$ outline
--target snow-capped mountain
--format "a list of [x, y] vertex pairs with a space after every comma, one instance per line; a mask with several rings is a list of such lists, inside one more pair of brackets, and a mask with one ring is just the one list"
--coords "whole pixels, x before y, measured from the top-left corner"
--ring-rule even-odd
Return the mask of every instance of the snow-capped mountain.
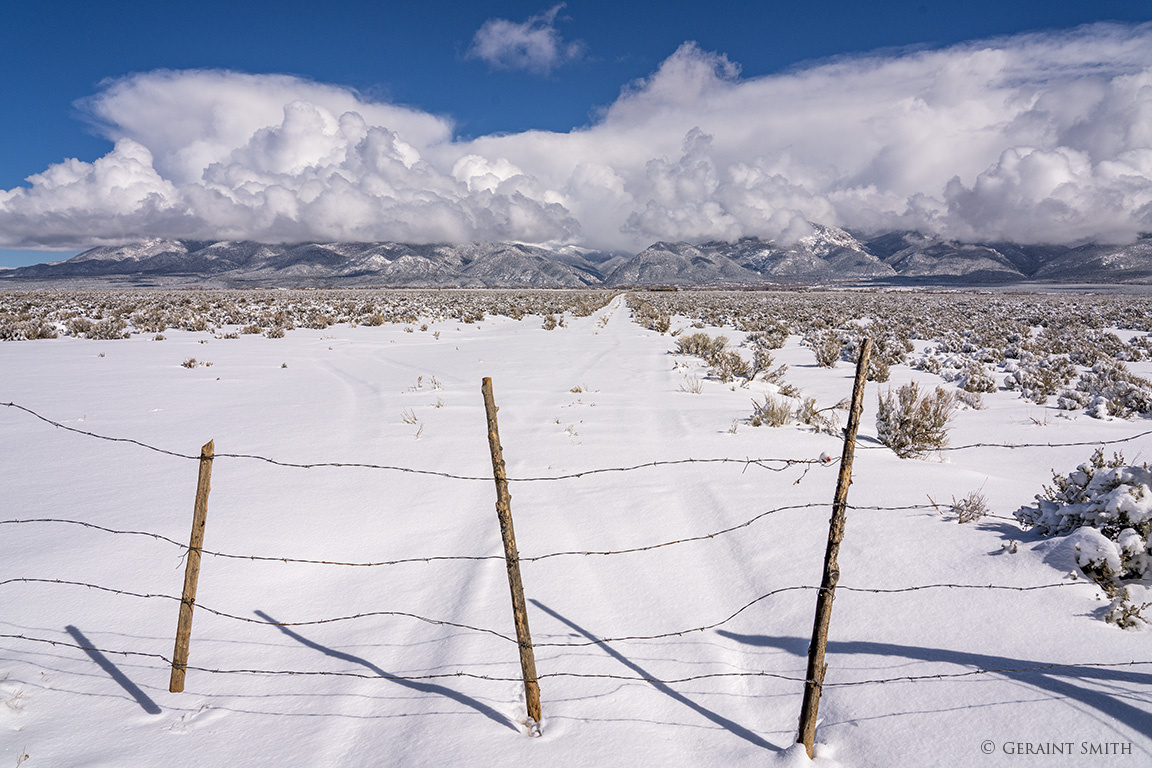
[[275, 245], [228, 241], [209, 243], [190, 241], [153, 240], [116, 247], [98, 247], [66, 261], [11, 270], [6, 277], [33, 279], [116, 277], [169, 282], [200, 278], [228, 285], [274, 285], [297, 286], [334, 283], [348, 285], [507, 287], [578, 287], [599, 284], [603, 278], [595, 264], [573, 251], [559, 255], [544, 248], [510, 243], [474, 243], [459, 245], [413, 245], [394, 243], [310, 243]]
[[1145, 237], [1135, 243], [1128, 245], [1087, 245], [1068, 250], [1043, 264], [1032, 274], [1035, 279], [1046, 280], [1094, 282], [1152, 282], [1152, 237]]
[[741, 286], [761, 284], [767, 281], [763, 276], [742, 266], [724, 254], [703, 246], [698, 247], [687, 243], [671, 243], [659, 242], [617, 267], [604, 279], [605, 285], [616, 286], [634, 285], [641, 286], [663, 285], [718, 286]]
[[922, 284], [1010, 283], [1031, 280], [1055, 282], [1152, 282], [1152, 236], [1127, 245], [1040, 246], [1005, 243], [971, 244], [942, 240], [913, 232], [889, 233], [863, 240], [840, 228], [811, 224], [811, 233], [787, 243], [748, 237], [732, 242], [658, 242], [636, 255], [599, 252], [575, 246], [547, 247], [512, 243], [417, 244], [387, 243], [320, 243], [264, 244], [242, 241], [151, 240], [94, 248], [68, 260], [0, 271], [0, 285], [65, 280], [99, 284], [257, 286], [297, 287], [320, 285], [420, 287], [515, 287], [570, 288], [602, 285], [621, 286], [746, 287], [769, 284], [912, 282]]
[[895, 270], [896, 275], [906, 278], [933, 279], [960, 278], [973, 282], [1010, 282], [1031, 279], [1040, 267], [1050, 259], [1057, 258], [1069, 250], [1067, 246], [1036, 246], [1005, 243], [983, 244], [968, 244], [937, 239], [914, 232], [896, 232], [886, 234], [869, 240], [864, 244], [865, 248]]
[[867, 250], [865, 245], [845, 230], [811, 223], [812, 233], [786, 245], [754, 238], [745, 238], [733, 243], [709, 243], [702, 247], [717, 252], [725, 253], [745, 267], [773, 279], [788, 281], [867, 279], [893, 276], [896, 272]]

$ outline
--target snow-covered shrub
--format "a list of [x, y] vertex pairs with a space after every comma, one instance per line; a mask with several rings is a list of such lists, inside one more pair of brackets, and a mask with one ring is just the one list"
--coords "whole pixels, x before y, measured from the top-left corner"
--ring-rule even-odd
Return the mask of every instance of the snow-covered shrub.
[[975, 393], [988, 393], [997, 391], [996, 382], [992, 375], [983, 364], [974, 362], [964, 371], [959, 382], [960, 388], [966, 392]]
[[87, 337], [93, 326], [93, 322], [85, 317], [74, 317], [69, 319], [65, 322], [65, 326], [69, 335], [79, 338]]
[[963, 389], [955, 391], [955, 395], [958, 402], [974, 410], [983, 410], [985, 407], [981, 393], [968, 391]]
[[93, 324], [87, 333], [87, 338], [104, 340], [121, 339], [128, 338], [130, 334], [126, 331], [127, 323], [121, 318], [115, 317], [105, 319]]
[[806, 341], [813, 350], [818, 367], [829, 368], [834, 367], [841, 356], [843, 346], [837, 333], [826, 329], [813, 333]]
[[1145, 335], [1133, 337], [1128, 343], [1129, 352], [1126, 358], [1131, 361], [1140, 361], [1152, 357], [1152, 334], [1145, 334]]
[[[748, 340], [754, 342], [759, 346], [769, 349], [778, 349], [783, 347], [789, 334], [788, 327], [779, 321], [770, 321], [762, 324], [755, 330], [749, 334]], [[742, 330], [750, 330], [746, 324], [741, 324]]]
[[0, 316], [0, 340], [17, 341], [23, 340], [52, 339], [57, 338], [58, 333], [55, 326], [38, 319], [26, 319], [18, 320]]
[[957, 407], [954, 394], [937, 386], [933, 392], [922, 396], [918, 385], [914, 381], [899, 388], [894, 397], [890, 388], [884, 397], [878, 397], [877, 428], [879, 440], [894, 451], [901, 458], [922, 457], [932, 451], [944, 447], [948, 442], [947, 429]]
[[649, 302], [642, 299], [634, 293], [629, 293], [626, 298], [627, 305], [632, 311], [633, 321], [643, 326], [661, 333], [666, 333], [670, 326], [670, 317], [668, 313], [662, 312]]
[[711, 366], [711, 374], [726, 384], [738, 376], [749, 380], [752, 376], [752, 368], [737, 351], [728, 349], [728, 337], [721, 335], [713, 338], [704, 333], [699, 332], [680, 336], [677, 340], [677, 353], [699, 356]]
[[957, 515], [958, 522], [962, 524], [976, 521], [988, 514], [987, 501], [980, 489], [971, 492], [961, 499], [957, 501], [954, 496], [951, 506], [951, 512]]
[[1152, 557], [1149, 553], [1149, 535], [1152, 531], [1152, 468], [1149, 464], [1127, 465], [1119, 452], [1107, 461], [1102, 449], [1097, 449], [1089, 460], [1067, 475], [1053, 473], [1054, 483], [1036, 496], [1036, 504], [1023, 506], [1014, 514], [1023, 525], [1047, 536], [1068, 534], [1079, 529], [1093, 529], [1084, 532], [1085, 540], [1077, 542], [1078, 563], [1087, 574], [1098, 581], [1114, 584], [1120, 579], [1144, 577], [1152, 570]]
[[720, 381], [727, 383], [738, 377], [751, 379], [751, 368], [738, 352], [733, 350], [724, 350], [711, 360], [712, 372]]
[[571, 309], [573, 317], [586, 317], [590, 316], [600, 309], [607, 303], [602, 297], [598, 299], [592, 296], [578, 296]]
[[927, 355], [916, 361], [912, 366], [935, 375], [941, 375], [943, 370], [943, 366], [940, 359], [932, 355]]
[[775, 384], [780, 384], [788, 368], [785, 363], [773, 369], [775, 360], [769, 347], [756, 343], [753, 347], [753, 361], [751, 365], [748, 378], [753, 379], [763, 374], [763, 380]]
[[801, 396], [801, 390], [794, 385], [788, 382], [780, 382], [778, 385], [778, 394], [785, 397], [798, 398]]
[[875, 327], [864, 328], [858, 324], [853, 324], [849, 338], [842, 345], [840, 358], [853, 364], [858, 360], [860, 347], [864, 336], [873, 337], [873, 344], [866, 379], [882, 383], [890, 379], [890, 366], [902, 364], [906, 361], [908, 353], [914, 348], [910, 340], [893, 331]]
[[150, 333], [154, 334], [161, 333], [167, 329], [167, 321], [165, 313], [159, 308], [152, 307], [132, 314], [131, 319], [132, 324], [137, 333]]
[[1124, 586], [1114, 598], [1108, 614], [1105, 618], [1107, 622], [1115, 624], [1121, 628], [1126, 629], [1135, 628], [1142, 624], [1149, 624], [1148, 619], [1143, 616], [1143, 611], [1152, 607], [1152, 602], [1147, 602], [1137, 605], [1133, 600], [1128, 588]]
[[1136, 414], [1152, 414], [1152, 382], [1131, 373], [1122, 362], [1115, 360], [1102, 360], [1081, 375], [1074, 388], [1063, 390], [1058, 400], [1058, 406], [1063, 409], [1072, 410], [1085, 409], [1089, 415], [1099, 419], [1109, 416], [1129, 418]]
[[748, 422], [753, 426], [761, 426], [780, 427], [787, 423], [792, 415], [792, 405], [787, 399], [775, 397], [771, 394], [766, 394], [764, 402], [760, 403], [753, 399], [753, 412]]
[[204, 331], [209, 330], [210, 326], [209, 320], [203, 316], [198, 314], [194, 314], [180, 319], [173, 325], [181, 330], [190, 331]]
[[1066, 386], [1077, 376], [1075, 367], [1066, 356], [1058, 355], [1043, 358], [1026, 354], [1017, 361], [1006, 362], [1005, 370], [1009, 373], [1004, 380], [1004, 386], [1008, 389], [1020, 391], [1021, 396], [1038, 404], [1043, 404], [1047, 402], [1048, 397], [1056, 395], [1061, 388]]
[[816, 400], [810, 397], [804, 397], [797, 405], [793, 402], [800, 393], [794, 394], [766, 395], [763, 403], [753, 399], [753, 411], [748, 421], [751, 426], [762, 426], [779, 427], [792, 422], [797, 422], [813, 427], [814, 431], [829, 434], [839, 434], [839, 419], [835, 413], [836, 409], [845, 409], [849, 406], [845, 400], [830, 407], [818, 408]]
[[701, 331], [677, 337], [676, 354], [685, 354], [700, 357], [706, 361], [710, 361], [714, 356], [723, 352], [728, 342], [728, 338], [722, 335], [714, 338]]
[[151, 335], [169, 327], [201, 332], [223, 327], [254, 328], [255, 334], [273, 326], [288, 331], [301, 326], [319, 327], [323, 324], [378, 325], [385, 323], [419, 324], [421, 318], [478, 322], [488, 314], [519, 318], [529, 314], [542, 316], [550, 312], [559, 317], [565, 312], [605, 305], [613, 295], [606, 291], [584, 291], [560, 292], [540, 290], [446, 292], [421, 289], [344, 289], [334, 290], [233, 291], [229, 290], [127, 291], [0, 291], [0, 339], [24, 339], [27, 335], [15, 324], [34, 320], [79, 337], [91, 337], [89, 330], [99, 322], [120, 319], [131, 322], [126, 332]]
[[930, 348], [922, 354], [917, 356], [909, 362], [912, 367], [939, 376], [946, 381], [954, 382], [961, 386], [969, 367], [980, 364], [964, 354], [943, 352], [938, 348]]
[[1130, 351], [1126, 344], [1112, 332], [1095, 329], [1088, 329], [1078, 335], [1072, 348], [1068, 350], [1069, 358], [1076, 364], [1090, 367], [1103, 360], [1121, 360], [1130, 358]]
[[890, 376], [890, 364], [882, 357], [870, 357], [868, 368], [866, 375], [866, 380], [881, 383], [889, 382]]
[[805, 396], [796, 410], [795, 417], [799, 422], [813, 427], [816, 432], [833, 435], [838, 434], [840, 427], [839, 419], [836, 413], [837, 408], [846, 410], [849, 406], [848, 401], [842, 401], [833, 406], [825, 408], [818, 408], [815, 398]]
[[684, 378], [683, 382], [680, 386], [679, 391], [694, 394], [702, 394], [703, 386], [702, 382], [696, 374], [690, 374]]
[[320, 330], [326, 329], [333, 324], [334, 320], [330, 315], [318, 311], [314, 311], [305, 318], [303, 325], [308, 328]]
[[553, 314], [549, 313], [544, 316], [542, 327], [545, 330], [555, 330], [558, 326], [556, 317]]

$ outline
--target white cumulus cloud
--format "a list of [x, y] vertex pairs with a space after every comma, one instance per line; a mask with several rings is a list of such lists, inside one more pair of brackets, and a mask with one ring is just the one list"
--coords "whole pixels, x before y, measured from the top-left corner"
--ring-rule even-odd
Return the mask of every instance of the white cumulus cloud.
[[[107, 83], [82, 106], [115, 148], [91, 163], [69, 159], [0, 194], [0, 246], [75, 248], [142, 237], [239, 238], [262, 240], [394, 240], [412, 242], [511, 240], [636, 250], [656, 240], [790, 237], [809, 220], [870, 233], [905, 228], [972, 242], [1006, 240], [1030, 243], [1124, 242], [1152, 229], [1152, 26], [1095, 25], [1062, 32], [1020, 35], [931, 50], [843, 58], [776, 75], [746, 77], [723, 55], [686, 42], [643, 80], [627, 84], [592, 126], [561, 133], [540, 130], [454, 141], [451, 121], [413, 109], [365, 99], [349, 89], [286, 76], [198, 70], [145, 73]], [[534, 22], [549, 29], [559, 6]]]
[[565, 42], [555, 26], [558, 14], [565, 6], [561, 3], [540, 14], [530, 17], [525, 22], [515, 22], [505, 19], [495, 18], [487, 20], [475, 34], [466, 56], [484, 61], [494, 68], [510, 70], [522, 70], [547, 75], [555, 68], [580, 59], [584, 55], [585, 45], [580, 41]]

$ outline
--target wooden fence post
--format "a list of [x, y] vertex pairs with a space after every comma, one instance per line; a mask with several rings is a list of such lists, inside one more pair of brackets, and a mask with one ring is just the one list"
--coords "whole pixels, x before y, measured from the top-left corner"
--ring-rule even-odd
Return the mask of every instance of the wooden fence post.
[[804, 744], [808, 757], [812, 758], [819, 702], [826, 669], [825, 657], [834, 592], [840, 575], [837, 559], [840, 546], [845, 530], [847, 499], [856, 439], [863, 406], [863, 400], [872, 340], [864, 338], [859, 354], [852, 397], [831, 518], [821, 586], [818, 592], [812, 638], [810, 643], [805, 686], [799, 724], [798, 741]]
[[491, 378], [485, 376], [482, 381], [482, 392], [486, 411], [489, 443], [497, 494], [496, 507], [502, 536], [526, 697], [527, 713], [532, 722], [528, 724], [534, 735], [539, 733], [533, 725], [541, 721], [540, 694], [531, 639], [510, 507], [510, 497], [498, 431], [497, 414], [498, 409], [494, 402]]
[[214, 441], [209, 441], [201, 449], [197, 491], [195, 499], [194, 516], [186, 565], [186, 570], [170, 677], [170, 693], [183, 692], [190, 641], [190, 636], [206, 520], [212, 463], [214, 455]]

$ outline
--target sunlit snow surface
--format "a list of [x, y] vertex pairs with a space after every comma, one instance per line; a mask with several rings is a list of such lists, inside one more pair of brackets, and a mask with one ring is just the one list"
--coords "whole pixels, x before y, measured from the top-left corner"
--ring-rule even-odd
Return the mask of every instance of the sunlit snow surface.
[[[388, 610], [514, 635], [503, 560], [438, 560], [369, 568], [204, 557], [189, 664], [204, 669], [351, 673], [362, 677], [189, 672], [184, 694], [170, 694], [164, 660], [110, 651], [172, 656], [178, 601], [12, 579], [61, 579], [146, 595], [179, 595], [185, 573], [181, 545], [58, 523], [0, 524], [0, 760], [33, 766], [730, 765], [806, 765], [804, 750], [794, 745], [815, 593], [801, 588], [760, 600], [720, 627], [660, 639], [588, 644], [599, 638], [661, 634], [716, 624], [763, 594], [819, 582], [837, 468], [723, 463], [669, 465], [555, 481], [514, 480], [686, 458], [817, 458], [840, 455], [840, 439], [797, 426], [752, 428], [743, 421], [768, 385], [734, 386], [708, 379], [698, 358], [673, 357], [674, 339], [639, 327], [618, 298], [600, 312], [547, 332], [539, 316], [434, 322], [425, 332], [392, 325], [292, 330], [282, 339], [172, 331], [111, 342], [71, 338], [0, 344], [0, 401], [18, 403], [66, 426], [193, 455], [211, 438], [218, 454], [254, 454], [294, 463], [372, 463], [482, 478], [470, 480], [365, 468], [286, 468], [251, 459], [219, 458], [214, 463], [205, 548], [235, 554], [350, 562], [501, 554], [480, 384], [492, 376], [507, 467], [543, 702], [542, 738], [529, 738], [521, 683], [449, 676], [409, 682], [385, 677], [466, 674], [515, 680], [520, 673], [515, 643], [488, 633], [388, 615], [282, 628], [212, 615], [208, 608], [259, 622], [304, 622]], [[857, 766], [995, 765], [1008, 744], [1075, 743], [1075, 756], [1014, 756], [1013, 765], [1082, 765], [1081, 744], [1130, 744], [1115, 764], [1136, 765], [1152, 757], [1152, 666], [1074, 667], [844, 686], [847, 682], [1036, 667], [1149, 661], [1149, 630], [1124, 631], [1102, 621], [1108, 602], [1093, 583], [1067, 578], [1076, 561], [1065, 542], [1022, 531], [1010, 515], [1052, 478], [1086, 460], [1093, 447], [974, 449], [903, 461], [875, 443], [876, 384], [869, 384], [850, 504], [915, 509], [851, 510], [840, 558], [842, 587], [888, 589], [941, 584], [1061, 587], [1026, 592], [944, 588], [888, 594], [842, 591], [836, 597], [815, 765]], [[196, 483], [196, 462], [54, 428], [22, 411], [0, 407], [0, 519], [62, 518], [187, 541]], [[986, 410], [962, 410], [951, 432], [952, 443], [1117, 441], [1150, 429], [1148, 419], [1103, 421], [1036, 405], [1004, 391], [985, 395]], [[789, 365], [787, 380], [828, 406], [851, 393], [851, 365], [822, 370], [794, 336], [775, 358]], [[933, 508], [981, 488], [995, 517], [964, 526]], [[729, 534], [629, 554], [534, 557], [550, 553], [625, 549], [706, 535], [789, 505]], [[897, 365], [891, 382], [942, 383], [933, 375]], [[1146, 437], [1119, 445], [1130, 459], [1148, 461], [1151, 441]], [[675, 683], [656, 682], [714, 673], [769, 673]], [[683, 391], [692, 371], [703, 381], [700, 395]], [[1132, 363], [1131, 370], [1148, 377], [1152, 363]]]

